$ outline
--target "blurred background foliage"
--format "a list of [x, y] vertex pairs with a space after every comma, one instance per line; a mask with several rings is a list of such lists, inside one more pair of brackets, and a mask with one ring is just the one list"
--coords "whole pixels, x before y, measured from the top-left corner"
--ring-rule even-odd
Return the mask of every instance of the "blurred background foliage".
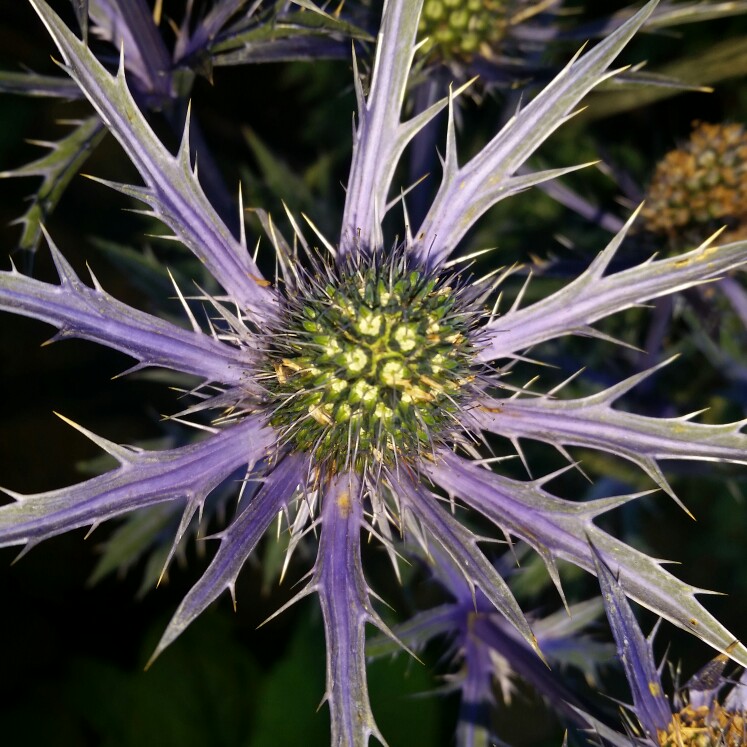
[[[223, 598], [146, 672], [141, 671], [171, 613], [207, 561], [203, 548], [192, 545], [161, 587], [139, 596], [141, 563], [122, 578], [110, 576], [93, 586], [87, 584], [109, 526], [84, 539], [83, 531], [49, 540], [11, 568], [13, 550], [0, 551], [0, 719], [4, 745], [210, 746], [327, 745], [327, 708], [319, 708], [324, 678], [322, 627], [317, 607], [303, 602], [259, 630], [255, 628], [291, 595], [297, 573], [281, 584], [268, 583], [259, 562], [243, 571], [238, 592], [239, 615]], [[334, 241], [349, 159], [353, 97], [349, 62], [325, 62], [258, 65], [215, 70], [213, 84], [198, 78], [191, 98], [228, 186], [243, 183], [245, 204], [265, 207], [284, 226], [280, 195], [294, 212], [303, 210]], [[160, 415], [178, 409], [178, 395], [147, 375], [110, 380], [130, 365], [126, 357], [79, 340], [38, 348], [52, 333], [39, 322], [4, 315], [0, 324], [0, 364], [5, 392], [0, 441], [0, 483], [20, 492], [42, 491], [82, 479], [78, 466], [97, 456], [96, 447], [56, 418], [53, 409], [114, 441], [132, 443], [164, 437]], [[747, 123], [747, 95], [738, 43], [747, 36], [747, 18], [739, 17], [680, 27], [672, 31], [640, 36], [624, 53], [625, 62], [649, 61], [650, 70], [674, 70], [689, 83], [712, 83], [713, 93], [688, 92], [649, 102], [644, 88], [621, 97], [605, 92], [589, 99], [589, 108], [549, 140], [536, 162], [549, 166], [604, 159], [564, 182], [605, 210], [627, 218], [631, 200], [620, 201], [621, 184], [644, 190], [658, 159], [689, 136], [692, 121]], [[697, 518], [695, 523], [659, 493], [606, 518], [627, 541], [682, 563], [680, 574], [693, 584], [729, 593], [708, 603], [729, 629], [746, 636], [739, 600], [747, 596], [747, 482], [739, 469], [686, 463], [670, 475], [681, 498]], [[707, 405], [712, 423], [745, 418], [746, 384], [726, 376], [702, 335], [714, 336], [747, 366], [745, 330], [729, 319], [725, 307], [691, 297], [676, 299], [661, 354], [683, 353], [681, 358], [624, 400], [624, 407], [669, 416]], [[467, 238], [466, 250], [497, 246], [477, 270], [515, 262], [533, 263], [537, 276], [526, 298], [542, 295], [580, 270], [607, 239], [605, 231], [535, 190], [498, 205]], [[49, 223], [50, 231], [78, 273], [89, 263], [107, 291], [142, 308], [152, 308], [151, 293], [131, 265], [151, 224], [127, 211], [123, 197], [76, 176]], [[392, 745], [452, 745], [457, 703], [452, 695], [431, 693], [444, 686], [441, 651], [427, 647], [421, 664], [405, 656], [373, 663], [369, 674], [374, 713]], [[0, 99], [0, 170], [15, 167], [40, 155], [27, 139], [58, 139], [65, 131], [57, 120], [86, 116], [87, 104], [4, 95]], [[631, 349], [576, 339], [544, 347], [540, 390], [587, 366], [585, 381], [567, 391], [579, 395], [629, 376], [656, 361]], [[25, 2], [1, 0], [0, 67], [52, 73], [51, 43]], [[651, 487], [645, 478], [625, 463], [574, 450], [593, 483], [573, 471], [552, 482], [551, 489], [577, 499]], [[512, 745], [559, 745], [563, 729], [531, 694], [523, 691], [511, 708], [496, 713], [497, 732]], [[465, 154], [480, 147], [503, 119], [516, 93], [509, 90], [464, 103], [461, 131]], [[411, 583], [399, 588], [384, 564], [369, 579], [393, 609], [387, 613], [392, 621], [431, 602], [437, 592], [416, 568], [404, 570]], [[0, 180], [0, 224], [3, 252], [17, 245], [20, 230], [9, 223], [23, 211], [31, 180]], [[689, 674], [711, 654], [689, 637], [665, 625], [658, 642]], [[520, 574], [518, 592], [540, 612], [554, 611], [560, 600], [531, 560]], [[117, 181], [135, 178], [117, 146], [108, 138], [83, 171]], [[653, 311], [636, 310], [603, 324], [604, 331], [644, 348]], [[562, 23], [569, 25], [602, 18], [626, 3], [578, 0]], [[562, 466], [564, 460], [530, 444], [526, 453], [537, 475]], [[564, 575], [569, 598], [588, 598], [594, 586], [580, 574]], [[153, 255], [179, 271], [180, 255], [150, 239]], [[54, 278], [46, 250], [36, 256], [34, 271], [39, 278]], [[555, 45], [547, 59], [567, 60], [578, 41]], [[610, 672], [607, 693], [627, 699], [625, 687]], [[509, 301], [524, 281], [520, 273], [505, 287]], [[165, 2], [165, 16], [181, 17], [182, 4]], [[175, 301], [161, 299], [161, 313], [179, 314]], [[524, 476], [517, 459], [505, 468]], [[266, 557], [272, 557], [274, 538], [267, 538]]]

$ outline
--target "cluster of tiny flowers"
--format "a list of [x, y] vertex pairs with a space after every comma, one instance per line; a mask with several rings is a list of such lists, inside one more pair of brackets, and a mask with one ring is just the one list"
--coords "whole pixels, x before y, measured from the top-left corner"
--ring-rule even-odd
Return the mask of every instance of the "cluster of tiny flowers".
[[728, 225], [728, 232], [722, 240], [733, 241], [747, 237], [747, 133], [742, 125], [696, 123], [689, 139], [682, 147], [668, 152], [657, 165], [648, 189], [643, 215], [645, 227], [651, 232], [668, 235], [678, 250], [698, 244], [723, 225]]
[[728, 711], [718, 701], [708, 705], [693, 706], [689, 703], [672, 715], [672, 720], [666, 731], [660, 731], [658, 735], [661, 747], [743, 747], [747, 742], [747, 726], [744, 713]]
[[395, 252], [384, 259], [364, 256], [343, 262], [341, 268], [316, 262], [314, 272], [299, 274], [299, 284], [285, 297], [281, 325], [267, 338], [266, 365], [270, 369], [262, 379], [269, 394], [270, 421], [284, 443], [311, 453], [333, 474], [351, 468], [359, 472], [378, 464], [392, 465], [399, 459], [417, 456], [448, 440], [457, 423], [457, 412], [473, 395], [476, 375], [473, 371], [476, 327], [481, 315], [459, 277], [433, 278], [408, 263], [402, 252]]
[[511, 23], [511, 17], [521, 5], [527, 5], [526, 0], [425, 0], [419, 26], [419, 32], [422, 38], [426, 39], [423, 49], [426, 53], [432, 51], [443, 60], [468, 60], [474, 55], [479, 53], [484, 57], [489, 57], [497, 51]]

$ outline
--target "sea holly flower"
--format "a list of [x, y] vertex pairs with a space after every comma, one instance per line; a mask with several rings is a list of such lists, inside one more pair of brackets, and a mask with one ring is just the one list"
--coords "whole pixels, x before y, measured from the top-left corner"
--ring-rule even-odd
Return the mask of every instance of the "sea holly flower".
[[489, 0], [485, 3], [474, 0], [428, 0], [424, 4], [419, 23], [419, 34], [423, 40], [423, 53], [450, 66], [474, 71], [481, 68], [492, 78], [503, 69], [504, 76], [515, 64], [510, 59], [522, 47], [537, 45], [548, 37], [547, 24], [561, 4], [558, 0]]
[[671, 699], [666, 694], [661, 675], [663, 667], [657, 666], [653, 651], [653, 632], [648, 638], [644, 636], [613, 572], [601, 559], [597, 559], [597, 571], [607, 615], [633, 698], [633, 704], [627, 708], [625, 723], [627, 735], [619, 734], [586, 714], [587, 722], [605, 742], [618, 747], [633, 747], [637, 745], [652, 745], [656, 747], [736, 747], [747, 742], [747, 676], [743, 675], [737, 680], [723, 676], [729, 658], [721, 654], [700, 670], [683, 687], [678, 688]]
[[[747, 649], [696, 601], [697, 590], [665, 571], [661, 562], [623, 543], [594, 524], [597, 517], [636, 498], [628, 495], [577, 503], [554, 496], [544, 488], [550, 477], [521, 481], [493, 472], [481, 449], [482, 434], [596, 448], [632, 460], [671, 494], [658, 462], [661, 458], [747, 462], [747, 438], [737, 424], [710, 427], [687, 419], [661, 420], [615, 410], [612, 403], [643, 376], [584, 400], [526, 396], [504, 374], [528, 349], [570, 334], [594, 335], [597, 320], [673, 291], [705, 282], [747, 262], [747, 242], [715, 248], [707, 243], [683, 255], [643, 263], [620, 272], [609, 272], [610, 263], [629, 229], [629, 222], [581, 275], [559, 291], [522, 309], [520, 298], [502, 315], [485, 304], [497, 279], [479, 281], [459, 272], [450, 258], [479, 217], [504, 198], [577, 167], [518, 175], [519, 169], [595, 85], [615, 74], [608, 67], [655, 7], [654, 0], [590, 51], [578, 56], [465, 164], [459, 164], [452, 105], [456, 91], [406, 122], [401, 113], [416, 44], [421, 2], [388, 0], [383, 13], [368, 94], [355, 70], [358, 116], [339, 238], [335, 243], [318, 234], [319, 252], [310, 244], [293, 216], [294, 241], [287, 241], [264, 215], [280, 270], [275, 282], [267, 279], [248, 250], [245, 230], [234, 236], [215, 211], [198, 180], [190, 157], [189, 120], [177, 153], [168, 151], [148, 124], [128, 86], [123, 62], [112, 76], [43, 0], [30, 0], [59, 49], [69, 73], [122, 146], [144, 180], [141, 186], [103, 182], [145, 205], [203, 265], [223, 291], [219, 294], [197, 291], [210, 317], [204, 329], [178, 287], [190, 327], [186, 329], [115, 300], [95, 279], [84, 285], [49, 238], [60, 283], [44, 283], [12, 270], [0, 273], [0, 308], [57, 326], [57, 339], [76, 336], [131, 354], [138, 370], [152, 365], [195, 377], [194, 402], [178, 418], [195, 422], [208, 436], [189, 445], [156, 451], [120, 446], [78, 427], [118, 461], [118, 468], [71, 487], [28, 496], [10, 493], [15, 502], [0, 508], [0, 544], [31, 546], [48, 537], [149, 506], [179, 501], [184, 507], [174, 546], [214, 489], [239, 473], [246, 500], [233, 520], [215, 536], [221, 541], [209, 566], [178, 608], [156, 650], [157, 655], [224, 591], [233, 593], [239, 570], [278, 515], [289, 529], [289, 554], [306, 535], [318, 535], [317, 556], [298, 598], [317, 594], [323, 615], [328, 655], [326, 697], [331, 713], [333, 745], [363, 745], [379, 733], [369, 704], [365, 672], [365, 625], [387, 629], [375, 609], [361, 560], [361, 532], [380, 538], [396, 565], [395, 535], [449, 557], [470, 588], [487, 599], [528, 646], [540, 653], [536, 634], [457, 506], [483, 516], [507, 537], [520, 537], [540, 554], [562, 594], [555, 560], [564, 559], [595, 572], [590, 539], [605, 562], [616, 565], [625, 594], [745, 664]], [[443, 109], [450, 113], [441, 184], [420, 227], [412, 232], [407, 220], [398, 240], [384, 234], [394, 176], [407, 145]], [[446, 494], [455, 511], [441, 505]]]
[[[479, 74], [486, 85], [519, 87], [538, 76], [545, 80], [553, 63], [547, 56], [553, 45], [602, 37], [610, 33], [636, 12], [636, 6], [630, 6], [610, 15], [588, 22], [579, 22], [563, 0], [428, 0], [424, 3], [419, 25], [419, 35], [423, 42], [421, 53], [427, 56], [429, 65], [445, 65], [457, 81]], [[691, 23], [738, 15], [747, 11], [747, 2], [708, 2], [682, 0], [674, 2], [661, 2], [643, 26], [646, 31], [653, 33]], [[645, 80], [649, 85], [676, 85], [675, 80], [664, 76], [648, 75], [638, 72], [624, 77], [628, 82]], [[585, 3], [589, 10], [595, 11], [594, 3]]]
[[747, 229], [747, 190], [745, 176], [747, 172], [747, 134], [740, 124], [714, 124], [695, 123], [692, 133], [684, 145], [665, 154], [657, 164], [646, 192], [646, 204], [642, 213], [644, 227], [653, 233], [666, 236], [675, 251], [699, 244], [716, 230], [727, 225], [726, 241], [741, 239]]

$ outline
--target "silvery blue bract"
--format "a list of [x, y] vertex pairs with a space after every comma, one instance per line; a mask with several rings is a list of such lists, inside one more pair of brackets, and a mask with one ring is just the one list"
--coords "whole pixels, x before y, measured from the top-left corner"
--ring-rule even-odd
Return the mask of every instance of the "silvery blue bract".
[[[290, 531], [290, 552], [305, 534], [318, 536], [316, 559], [297, 598], [316, 593], [323, 613], [327, 647], [327, 688], [333, 745], [365, 745], [373, 735], [382, 741], [368, 701], [364, 629], [369, 624], [388, 630], [374, 608], [361, 560], [361, 533], [378, 537], [397, 566], [396, 536], [449, 559], [467, 587], [504, 617], [508, 628], [541, 656], [541, 645], [508, 586], [454, 506], [466, 507], [496, 526], [496, 536], [521, 538], [541, 555], [562, 596], [556, 560], [567, 560], [594, 574], [599, 561], [616, 570], [623, 593], [745, 665], [747, 650], [695, 599], [698, 591], [666, 571], [661, 562], [631, 547], [594, 525], [595, 518], [638, 497], [631, 495], [581, 502], [563, 500], [544, 489], [550, 477], [519, 482], [492, 470], [480, 434], [541, 441], [561, 448], [578, 445], [611, 453], [639, 465], [667, 494], [674, 495], [658, 464], [664, 458], [747, 464], [747, 440], [740, 423], [718, 426], [698, 424], [689, 418], [657, 419], [614, 409], [615, 400], [649, 374], [642, 374], [591, 397], [528, 396], [505, 380], [505, 368], [545, 341], [570, 335], [601, 336], [592, 325], [606, 316], [715, 278], [747, 262], [747, 242], [717, 247], [706, 244], [685, 254], [610, 272], [610, 263], [631, 225], [627, 223], [583, 273], [556, 293], [523, 307], [520, 298], [502, 315], [486, 303], [496, 283], [459, 275], [450, 259], [473, 224], [498, 201], [578, 167], [528, 174], [523, 168], [531, 155], [573, 112], [586, 93], [614, 74], [609, 65], [657, 5], [653, 0], [590, 50], [578, 55], [471, 159], [460, 164], [453, 113], [454, 91], [409, 120], [401, 120], [422, 3], [415, 0], [386, 0], [368, 92], [355, 69], [358, 110], [340, 234], [314, 249], [291, 216], [296, 235], [290, 243], [269, 225], [281, 275], [274, 282], [265, 278], [248, 250], [243, 224], [238, 238], [226, 227], [200, 185], [189, 152], [189, 121], [185, 124], [181, 147], [172, 155], [151, 129], [127, 85], [124, 61], [112, 76], [43, 0], [31, 0], [62, 55], [67, 71], [140, 172], [143, 185], [105, 183], [144, 204], [207, 269], [223, 291], [201, 296], [211, 322], [199, 324], [178, 288], [191, 328], [183, 328], [118, 302], [97, 283], [82, 283], [49, 238], [60, 281], [56, 286], [12, 270], [0, 274], [0, 309], [46, 321], [58, 328], [57, 339], [81, 336], [132, 355], [137, 370], [153, 365], [197, 377], [194, 405], [179, 417], [194, 419], [208, 435], [195, 443], [159, 452], [123, 447], [87, 434], [120, 463], [116, 469], [72, 487], [27, 496], [10, 493], [15, 502], [0, 508], [0, 544], [32, 546], [47, 537], [171, 500], [184, 507], [174, 546], [213, 490], [239, 473], [245, 500], [238, 515], [217, 536], [221, 541], [210, 565], [180, 605], [155, 652], [160, 653], [224, 590], [232, 592], [242, 566], [279, 514]], [[384, 217], [397, 203], [394, 176], [408, 143], [442, 110], [449, 113], [441, 182], [420, 226], [411, 226], [406, 216], [398, 239], [385, 234]]]

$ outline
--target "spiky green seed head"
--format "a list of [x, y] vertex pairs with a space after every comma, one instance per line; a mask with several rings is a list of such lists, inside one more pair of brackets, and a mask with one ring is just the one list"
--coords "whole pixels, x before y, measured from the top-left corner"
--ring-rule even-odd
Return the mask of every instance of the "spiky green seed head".
[[351, 468], [361, 472], [380, 463], [390, 464], [427, 451], [455, 428], [457, 413], [472, 390], [473, 331], [479, 314], [463, 305], [464, 294], [447, 279], [431, 278], [399, 259], [381, 264], [368, 260], [338, 269], [324, 268], [323, 278], [309, 276], [289, 295], [282, 326], [267, 352], [270, 423], [293, 448], [313, 452], [316, 460], [334, 473]]
[[420, 38], [429, 37], [423, 49], [426, 53], [432, 51], [444, 60], [460, 59], [464, 60], [484, 51], [486, 57], [496, 50], [505, 36], [509, 23], [509, 11], [517, 4], [516, 0], [425, 0], [419, 25]]
[[680, 250], [701, 242], [722, 225], [729, 225], [730, 235], [727, 241], [742, 238], [747, 234], [747, 133], [742, 125], [695, 123], [692, 134], [683, 147], [668, 152], [657, 165], [648, 190], [646, 204], [642, 212], [646, 229], [652, 232], [667, 235], [676, 249]]

